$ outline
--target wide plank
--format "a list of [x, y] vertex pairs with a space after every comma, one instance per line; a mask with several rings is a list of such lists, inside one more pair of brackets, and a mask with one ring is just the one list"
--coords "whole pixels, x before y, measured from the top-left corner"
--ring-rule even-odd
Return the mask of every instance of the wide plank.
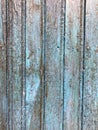
[[86, 11], [85, 18], [86, 16], [85, 35], [85, 60], [84, 77], [84, 86], [83, 103], [83, 130], [97, 130], [98, 128], [98, 95], [98, 0], [87, 0], [86, 3]]
[[[44, 61], [45, 69], [44, 73], [45, 77], [44, 76], [45, 84], [45, 92], [44, 97], [45, 95], [44, 104], [44, 129], [47, 130], [62, 130], [62, 125], [63, 119], [62, 115], [63, 109], [62, 97], [63, 97], [62, 89], [61, 72], [61, 67], [62, 61], [61, 63], [62, 56], [61, 58], [62, 52], [61, 33], [62, 28], [61, 25], [61, 5], [62, 1], [60, 0], [46, 0], [44, 4]], [[63, 14], [62, 15], [63, 17]], [[62, 25], [63, 27], [63, 24]]]
[[41, 106], [41, 78], [40, 74], [41, 70], [41, 57], [42, 49], [41, 51], [42, 44], [41, 39], [41, 0], [28, 0], [26, 4], [26, 16], [27, 14], [26, 22], [26, 118], [27, 130], [40, 130], [42, 125], [41, 120], [42, 115], [41, 114], [42, 109], [41, 108], [42, 104]]
[[81, 121], [80, 112], [80, 106], [79, 108], [80, 102], [80, 97], [79, 93], [80, 89], [80, 84], [81, 68], [81, 63], [80, 59], [82, 55], [81, 52], [81, 32], [81, 12], [81, 4], [82, 4], [80, 0], [66, 0], [66, 4], [65, 6], [66, 10], [65, 22], [65, 48], [64, 67], [64, 130], [79, 130], [80, 128], [80, 124], [79, 118]]

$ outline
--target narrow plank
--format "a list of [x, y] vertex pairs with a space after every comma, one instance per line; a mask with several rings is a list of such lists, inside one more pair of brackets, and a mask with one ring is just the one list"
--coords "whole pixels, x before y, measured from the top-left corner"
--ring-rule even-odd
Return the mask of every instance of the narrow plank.
[[8, 130], [12, 130], [13, 128], [13, 122], [12, 118], [13, 112], [13, 100], [12, 102], [13, 98], [12, 93], [13, 93], [12, 91], [13, 85], [13, 80], [12, 76], [13, 72], [13, 63], [12, 52], [13, 54], [12, 45], [12, 39], [13, 41], [12, 36], [12, 24], [13, 26], [12, 19], [12, 4], [11, 0], [10, 2], [7, 0], [6, 3], [6, 129]]
[[6, 42], [5, 35], [6, 35], [5, 32], [5, 20], [6, 16], [5, 13], [6, 15], [5, 11], [6, 13], [5, 8], [5, 2], [1, 0], [0, 1], [0, 130], [6, 130], [6, 103], [5, 105], [6, 99], [6, 92], [5, 94], [6, 86], [6, 51], [5, 40]]
[[80, 128], [80, 124], [79, 126], [80, 120], [79, 122], [80, 116], [79, 118], [80, 110], [79, 106], [80, 102], [79, 100], [80, 98], [79, 92], [80, 88], [80, 78], [81, 68], [80, 64], [81, 52], [80, 53], [81, 49], [81, 2], [80, 0], [76, 0], [70, 1], [72, 0], [66, 0], [66, 9], [65, 26], [65, 61], [64, 84], [64, 130], [79, 130]]
[[21, 0], [19, 0], [17, 3], [17, 0], [12, 0], [14, 1], [6, 1], [7, 18], [6, 31], [7, 35], [6, 48], [6, 53], [7, 57], [6, 58], [6, 62], [7, 70], [6, 68], [7, 78], [7, 88], [6, 92], [7, 100], [7, 128], [5, 129], [12, 130], [17, 130], [17, 129], [21, 130], [21, 68], [22, 70], [21, 65], [22, 63], [21, 58]]
[[85, 44], [85, 63], [84, 80], [84, 84], [83, 105], [83, 129], [90, 130], [97, 130], [98, 128], [98, 95], [98, 0], [87, 0], [86, 3], [86, 27]]
[[62, 102], [62, 91], [61, 74], [61, 70], [60, 68], [62, 63], [61, 62], [61, 57], [62, 53], [61, 52], [62, 48], [61, 39], [61, 30], [62, 28], [60, 24], [61, 24], [61, 5], [62, 1], [60, 0], [46, 0], [45, 4], [44, 17], [44, 26], [45, 30], [44, 39], [44, 47], [45, 54], [44, 58], [45, 68], [45, 97], [44, 102], [45, 107], [44, 124], [44, 130], [62, 130], [62, 113], [63, 109]]
[[41, 74], [40, 76], [41, 70], [41, 57], [42, 49], [41, 51], [42, 44], [41, 39], [42, 41], [41, 34], [41, 18], [42, 20], [41, 13], [41, 0], [28, 0], [26, 6], [27, 4], [26, 9], [27, 16], [26, 23], [26, 58], [26, 93], [26, 115], [27, 130], [40, 130], [42, 128], [41, 121], [41, 86]]

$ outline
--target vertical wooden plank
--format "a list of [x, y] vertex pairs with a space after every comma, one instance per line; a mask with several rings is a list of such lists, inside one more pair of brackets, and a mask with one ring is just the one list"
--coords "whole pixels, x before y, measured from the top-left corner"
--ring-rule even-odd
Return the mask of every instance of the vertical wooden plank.
[[6, 78], [7, 82], [6, 89], [7, 107], [6, 105], [7, 113], [7, 128], [5, 129], [11, 130], [15, 129], [14, 130], [18, 129], [21, 130], [21, 125], [22, 127], [21, 120], [21, 113], [22, 115], [21, 108], [21, 99], [22, 83], [22, 57], [21, 50], [22, 46], [21, 37], [21, 0], [18, 1], [18, 2], [15, 0], [11, 1], [7, 0], [6, 3], [6, 19], [7, 17], [6, 26], [6, 34], [7, 32], [6, 39], [6, 73], [7, 73]]
[[61, 76], [61, 68], [60, 70], [61, 64], [61, 43], [60, 45], [61, 37], [61, 5], [62, 1], [60, 0], [46, 0], [45, 5], [44, 3], [45, 8], [44, 13], [45, 16], [44, 21], [45, 26], [44, 37], [44, 49], [45, 57], [44, 55], [45, 71], [45, 99], [44, 103], [45, 107], [44, 124], [44, 129], [47, 130], [61, 130], [62, 128], [62, 93]]
[[11, 84], [13, 85], [12, 90], [12, 105], [13, 109], [11, 110], [12, 112], [12, 128], [9, 129], [17, 129], [25, 130], [26, 128], [26, 78], [25, 80], [26, 76], [26, 4], [25, 0], [21, 0], [17, 2], [16, 0], [8, 2], [11, 3], [9, 8], [13, 10], [9, 11], [12, 13], [12, 20], [11, 18], [12, 25], [10, 29], [12, 33], [13, 34], [9, 37], [12, 39], [12, 60], [11, 65], [13, 65], [13, 67], [12, 69], [10, 68], [12, 72], [12, 79], [11, 79], [13, 83]]
[[83, 130], [97, 130], [98, 128], [98, 95], [98, 0], [87, 0], [86, 3], [86, 27], [85, 44], [85, 63], [84, 80], [84, 86], [83, 103]]
[[9, 130], [18, 129], [16, 128], [23, 130], [21, 129], [25, 130], [26, 128], [26, 111], [25, 104], [26, 106], [25, 100], [26, 92], [26, 78], [25, 80], [26, 74], [26, 60], [25, 62], [26, 56], [25, 57], [26, 51], [26, 16], [25, 12], [26, 6], [26, 2], [21, 0], [17, 2], [16, 0], [12, 1], [7, 0], [6, 3], [6, 84], [7, 82], [6, 89], [6, 96], [7, 100], [6, 105], [6, 112], [7, 112], [6, 116], [7, 124], [7, 128], [5, 128]]
[[5, 25], [6, 19], [5, 21], [6, 16], [5, 5], [5, 1], [0, 0], [0, 130], [6, 130], [6, 104], [5, 106], [6, 98], [6, 92], [5, 94], [6, 86], [6, 51], [5, 40], [6, 42], [5, 35], [6, 35], [5, 30]]
[[79, 103], [80, 95], [79, 97], [80, 81], [80, 75], [81, 71], [80, 70], [81, 66], [80, 68], [81, 48], [81, 29], [80, 30], [81, 26], [81, 0], [66, 0], [66, 14], [65, 21], [66, 19], [65, 26], [65, 61], [64, 84], [64, 130], [78, 130], [80, 129], [79, 120], [80, 117], [79, 116], [80, 113], [79, 108]]
[[13, 29], [12, 27], [13, 31], [13, 84], [14, 82], [13, 87], [13, 129], [17, 130], [15, 129], [19, 128], [17, 129], [21, 130], [21, 63], [22, 65], [21, 60], [21, 0], [19, 0], [17, 3], [17, 0], [12, 1], [13, 5], [12, 3], [13, 7], [12, 5], [13, 11]]
[[18, 2], [15, 0], [13, 2], [12, 0], [13, 16], [13, 28], [12, 26], [13, 34], [13, 46], [12, 44], [13, 48], [13, 129], [17, 130], [15, 129], [19, 128], [17, 129], [21, 130], [21, 86], [22, 88], [21, 83], [21, 63], [22, 65], [21, 60], [21, 0], [18, 1]]
[[41, 49], [42, 45], [41, 38], [41, 18], [41, 0], [27, 0], [27, 14], [26, 27], [27, 25], [26, 34], [26, 84], [27, 88], [26, 95], [26, 107], [27, 121], [26, 119], [27, 126], [27, 130], [38, 130], [42, 129], [41, 126], [41, 102], [41, 74], [40, 76], [41, 70], [41, 54], [42, 50]]
[[12, 21], [13, 23], [12, 18], [13, 20], [12, 16], [13, 18], [12, 11], [12, 4], [11, 0], [9, 3], [9, 0], [6, 0], [6, 128], [7, 130], [11, 129], [12, 130], [13, 128], [13, 122], [12, 118], [13, 112], [13, 100], [12, 102], [13, 98], [13, 91], [12, 93], [13, 85], [13, 80], [12, 76], [13, 72], [13, 60], [12, 56], [13, 58], [12, 52], [13, 54], [12, 45], [12, 39], [13, 41], [12, 36], [12, 28], [13, 24]]

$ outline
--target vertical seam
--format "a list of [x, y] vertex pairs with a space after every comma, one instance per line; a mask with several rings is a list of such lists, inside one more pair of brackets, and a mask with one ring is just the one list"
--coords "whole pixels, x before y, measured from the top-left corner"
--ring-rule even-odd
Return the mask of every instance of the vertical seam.
[[13, 130], [13, 10], [12, 6], [13, 8], [12, 4], [13, 6], [12, 2], [12, 0], [10, 4], [11, 4], [11, 8], [10, 6], [11, 10], [11, 13], [12, 11], [11, 16], [11, 81], [12, 79], [11, 84], [10, 93], [10, 97], [11, 99], [10, 98], [11, 103], [10, 108], [11, 111], [10, 116], [11, 120], [10, 118], [11, 122], [11, 130]]
[[86, 0], [84, 0], [84, 6], [83, 19], [84, 17], [83, 22], [83, 29], [84, 27], [83, 32], [83, 61], [82, 65], [83, 63], [82, 72], [82, 108], [81, 112], [82, 110], [81, 115], [81, 130], [83, 130], [83, 117], [84, 111], [83, 113], [84, 107], [84, 98], [83, 100], [84, 96], [84, 84], [85, 80], [84, 82], [85, 74], [85, 40], [86, 36], [85, 38], [86, 32]]
[[43, 130], [45, 130], [45, 114], [46, 100], [46, 0], [44, 0], [44, 6], [43, 4], [44, 8], [43, 14], [44, 12], [43, 16], [44, 14], [44, 21], [43, 25], [44, 23], [43, 28], [44, 28], [43, 31], [43, 41], [44, 47], [43, 45], [44, 49], [43, 47], [44, 58], [43, 56], [44, 62], [44, 107], [43, 120]]
[[8, 21], [8, 1], [7, 0], [5, 1], [6, 3], [6, 8], [5, 6], [6, 10], [6, 130], [8, 130], [9, 119], [8, 110], [8, 39], [7, 41], [8, 37], [8, 33], [7, 35], [8, 31], [8, 27], [7, 29]]
[[26, 130], [26, 0], [24, 1], [25, 0], [21, 0], [21, 130]]
[[64, 90], [65, 82], [65, 42], [66, 28], [66, 0], [64, 2], [64, 35], [63, 33], [64, 37], [63, 41], [64, 39], [63, 48], [63, 125], [62, 130], [64, 130], [64, 98], [65, 94]]

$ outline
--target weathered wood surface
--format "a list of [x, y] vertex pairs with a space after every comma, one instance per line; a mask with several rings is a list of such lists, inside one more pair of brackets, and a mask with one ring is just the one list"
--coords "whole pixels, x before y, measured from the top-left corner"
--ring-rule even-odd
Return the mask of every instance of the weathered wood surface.
[[5, 34], [6, 30], [6, 19], [5, 15], [6, 13], [6, 9], [2, 7], [5, 6], [5, 1], [2, 1], [0, 0], [0, 130], [4, 129], [5, 130], [6, 128], [6, 32]]
[[40, 130], [41, 124], [41, 74], [40, 76], [41, 68], [41, 54], [42, 50], [41, 33], [41, 0], [28, 0], [26, 3], [27, 6], [26, 7], [27, 12], [26, 13], [27, 18], [26, 19], [26, 119], [27, 129], [30, 130]]
[[79, 97], [80, 77], [80, 61], [81, 55], [80, 51], [81, 47], [80, 37], [81, 19], [81, 1], [79, 0], [70, 1], [72, 0], [66, 0], [66, 8], [65, 13], [66, 11], [65, 24], [65, 55], [64, 59], [65, 63], [64, 68], [64, 130], [78, 130], [79, 128], [79, 116], [80, 112], [79, 105], [79, 101], [80, 97]]
[[86, 7], [86, 23], [85, 28], [86, 26], [85, 35], [85, 62], [84, 79], [84, 84], [83, 105], [83, 129], [86, 130], [97, 130], [98, 128], [98, 95], [98, 0], [87, 0]]
[[46, 35], [44, 45], [45, 43], [45, 124], [44, 129], [47, 130], [61, 130], [62, 128], [62, 95], [61, 76], [60, 65], [61, 57], [60, 53], [61, 45], [61, 27], [60, 25], [62, 16], [61, 15], [61, 7], [62, 1], [60, 0], [47, 0], [46, 3], [46, 11], [45, 15], [46, 19], [45, 27], [46, 25], [45, 31]]
[[98, 84], [97, 80], [98, 76], [98, 44], [98, 0], [17, 0], [0, 0], [0, 130], [68, 130], [98, 130]]

